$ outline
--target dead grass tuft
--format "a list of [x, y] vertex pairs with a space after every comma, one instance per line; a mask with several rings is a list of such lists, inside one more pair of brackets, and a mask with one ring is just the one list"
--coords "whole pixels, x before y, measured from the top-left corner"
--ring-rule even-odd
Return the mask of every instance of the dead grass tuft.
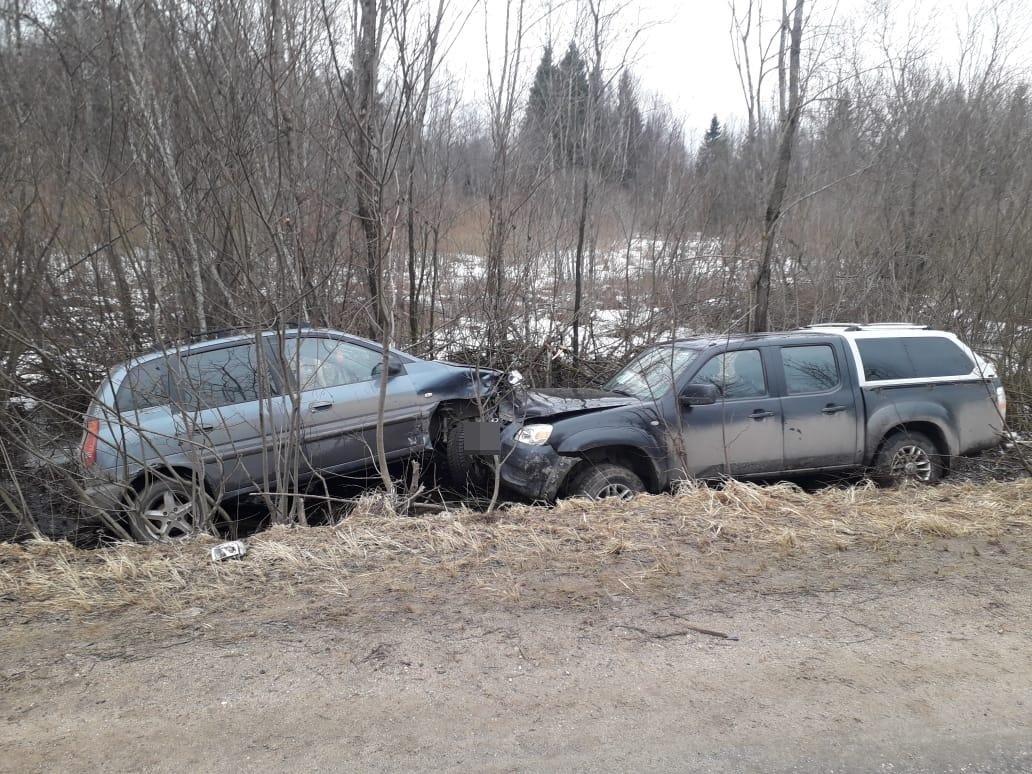
[[637, 579], [679, 572], [688, 556], [753, 549], [781, 552], [814, 549], [845, 550], [856, 545], [879, 547], [892, 542], [975, 536], [990, 538], [1032, 529], [1032, 479], [986, 485], [963, 484], [883, 490], [868, 486], [829, 488], [811, 494], [791, 484], [764, 486], [732, 482], [720, 489], [685, 485], [676, 495], [642, 496], [630, 502], [567, 500], [550, 509], [522, 506], [507, 509], [494, 521], [464, 509], [425, 517], [397, 517], [377, 499], [363, 500], [339, 526], [304, 529], [277, 526], [252, 538], [245, 559], [213, 565], [207, 553], [215, 539], [206, 536], [177, 544], [150, 546], [123, 544], [99, 550], [79, 550], [64, 542], [34, 541], [17, 545], [0, 544], [0, 597], [20, 610], [96, 612], [132, 606], [170, 613], [193, 607], [230, 605], [271, 592], [323, 592], [347, 597], [359, 590], [396, 590], [458, 581], [511, 600], [520, 599], [522, 579], [533, 573], [597, 578], [609, 572], [614, 582], [629, 587]]

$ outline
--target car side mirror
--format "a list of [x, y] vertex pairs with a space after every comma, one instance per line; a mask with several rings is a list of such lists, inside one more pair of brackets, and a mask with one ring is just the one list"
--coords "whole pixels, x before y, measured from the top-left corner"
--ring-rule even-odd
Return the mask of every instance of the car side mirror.
[[[405, 369], [402, 363], [393, 357], [388, 360], [387, 373], [389, 379], [400, 374], [405, 373]], [[378, 378], [382, 372], [382, 360], [372, 368], [371, 375]]]
[[720, 396], [717, 386], [712, 384], [693, 384], [686, 385], [679, 395], [679, 401], [681, 405], [687, 407], [699, 405], [708, 405], [716, 403]]

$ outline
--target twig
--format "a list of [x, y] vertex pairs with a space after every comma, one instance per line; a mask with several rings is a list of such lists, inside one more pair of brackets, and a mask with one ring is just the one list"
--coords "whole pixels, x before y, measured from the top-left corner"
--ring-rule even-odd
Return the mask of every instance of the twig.
[[[703, 634], [729, 640], [738, 641], [739, 637], [736, 635], [703, 628], [692, 625], [688, 625], [688, 628], [692, 631]], [[669, 615], [678, 619], [685, 620], [685, 616], [680, 614], [671, 612]]]
[[640, 627], [618, 624], [610, 628], [622, 628], [638, 632], [647, 637], [654, 639], [664, 639], [676, 637], [685, 636], [692, 632], [704, 634], [727, 640], [736, 641], [739, 639], [737, 635], [729, 634], [690, 625], [683, 630], [679, 630], [668, 632], [652, 632]]

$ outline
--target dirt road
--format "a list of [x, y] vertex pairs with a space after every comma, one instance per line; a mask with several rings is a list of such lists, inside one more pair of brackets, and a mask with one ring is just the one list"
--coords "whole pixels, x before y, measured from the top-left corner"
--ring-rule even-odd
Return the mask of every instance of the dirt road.
[[[784, 771], [1032, 771], [1032, 542], [1020, 535], [998, 540], [933, 540], [912, 546], [778, 554], [762, 550], [693, 561], [660, 585], [625, 593], [608, 579], [534, 571], [516, 580], [512, 594], [484, 596], [461, 582], [380, 590], [357, 599], [322, 588], [231, 604], [168, 614], [126, 612], [88, 616], [26, 616], [6, 607], [2, 642], [0, 767], [3, 771], [362, 770], [513, 771], [517, 770]], [[699, 633], [692, 626], [736, 634], [736, 641]]]

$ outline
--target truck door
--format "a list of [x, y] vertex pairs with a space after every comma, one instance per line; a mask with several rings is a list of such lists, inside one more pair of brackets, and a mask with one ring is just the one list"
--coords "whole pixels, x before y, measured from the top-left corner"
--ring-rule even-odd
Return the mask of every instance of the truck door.
[[741, 476], [780, 472], [783, 462], [781, 403], [770, 388], [760, 350], [754, 348], [731, 351], [715, 355], [705, 362], [691, 379], [692, 384], [714, 384], [721, 396], [715, 404], [680, 407], [680, 455], [684, 458], [688, 475], [709, 476], [725, 473]]
[[858, 447], [857, 397], [840, 349], [829, 343], [783, 346], [778, 348], [784, 382], [784, 393], [781, 399], [784, 431], [785, 470], [801, 470], [850, 466], [860, 462], [861, 451]]

